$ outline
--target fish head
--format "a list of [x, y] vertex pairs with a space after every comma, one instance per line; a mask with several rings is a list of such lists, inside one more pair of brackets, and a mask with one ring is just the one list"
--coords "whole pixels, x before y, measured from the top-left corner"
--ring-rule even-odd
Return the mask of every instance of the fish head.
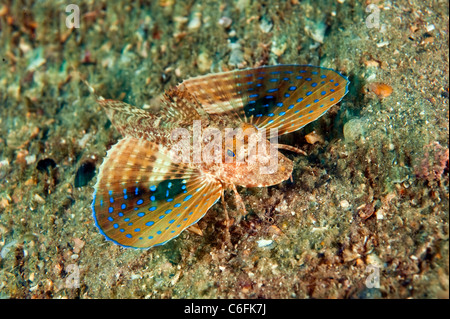
[[222, 176], [223, 181], [246, 187], [264, 187], [279, 184], [291, 176], [293, 168], [293, 163], [277, 149], [272, 141], [267, 139], [266, 130], [257, 129], [253, 124], [243, 123], [237, 129], [225, 131], [222, 153], [223, 154], [222, 163], [220, 163]]

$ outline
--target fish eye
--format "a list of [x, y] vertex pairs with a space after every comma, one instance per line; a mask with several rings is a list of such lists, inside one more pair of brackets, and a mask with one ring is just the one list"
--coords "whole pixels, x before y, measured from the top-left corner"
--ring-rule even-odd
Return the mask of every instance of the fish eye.
[[227, 151], [227, 155], [230, 157], [234, 157], [235, 156], [234, 152], [229, 149]]

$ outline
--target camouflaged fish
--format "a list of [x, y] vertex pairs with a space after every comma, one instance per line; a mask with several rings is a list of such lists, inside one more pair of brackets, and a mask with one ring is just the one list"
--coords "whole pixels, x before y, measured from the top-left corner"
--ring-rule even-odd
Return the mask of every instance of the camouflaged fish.
[[[172, 131], [182, 128], [191, 133], [191, 148], [195, 148], [195, 125], [204, 130], [215, 126], [220, 132], [230, 127], [258, 131], [276, 129], [278, 136], [298, 130], [323, 115], [347, 93], [349, 81], [337, 71], [311, 65], [276, 65], [200, 76], [186, 80], [161, 96], [161, 113], [153, 114], [122, 102], [100, 98], [98, 102], [105, 110], [112, 123], [124, 137], [108, 151], [99, 171], [92, 206], [95, 223], [106, 238], [121, 246], [146, 249], [163, 244], [176, 237], [185, 229], [198, 222], [223, 195], [225, 189], [233, 189], [239, 203], [245, 208], [235, 186], [264, 187], [278, 184], [289, 178], [294, 164], [277, 149], [297, 150], [293, 147], [275, 143], [265, 139], [262, 143], [266, 148], [268, 156], [249, 161], [248, 154], [242, 157], [237, 149], [250, 149], [248, 136], [235, 136], [230, 139], [224, 134], [220, 145], [221, 157], [219, 161], [192, 161], [192, 155], [185, 161], [176, 160], [172, 153], [179, 142], [173, 139]], [[275, 157], [277, 169], [271, 173], [260, 174], [260, 168]], [[198, 147], [206, 147], [210, 139], [201, 136]]]

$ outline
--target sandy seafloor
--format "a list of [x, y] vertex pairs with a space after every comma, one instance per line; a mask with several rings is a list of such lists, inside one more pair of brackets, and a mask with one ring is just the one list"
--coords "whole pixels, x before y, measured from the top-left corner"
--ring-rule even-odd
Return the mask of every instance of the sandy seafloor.
[[[70, 30], [65, 26], [67, 1], [0, 1], [0, 298], [449, 298], [449, 237], [448, 224], [449, 196], [449, 48], [448, 0], [354, 1], [349, 0], [307, 1], [184, 1], [170, 0], [126, 2], [122, 1], [88, 1], [79, 4], [81, 28]], [[291, 63], [317, 65], [337, 69], [351, 79], [350, 93], [323, 117], [301, 130], [282, 138], [282, 142], [304, 149], [309, 156], [286, 153], [295, 163], [293, 180], [269, 188], [239, 189], [249, 213], [238, 218], [233, 192], [226, 193], [229, 212], [237, 218], [230, 230], [233, 245], [226, 245], [223, 209], [219, 202], [198, 224], [203, 236], [186, 231], [166, 245], [145, 251], [125, 249], [106, 241], [94, 224], [90, 205], [97, 172], [106, 152], [120, 137], [79, 78], [87, 78], [100, 94], [139, 106], [149, 105], [161, 92], [189, 77], [242, 67]], [[374, 93], [375, 82], [387, 83], [394, 91], [384, 99]], [[310, 145], [305, 137], [314, 130], [319, 142]], [[379, 280], [368, 278], [374, 269], [379, 269]]]

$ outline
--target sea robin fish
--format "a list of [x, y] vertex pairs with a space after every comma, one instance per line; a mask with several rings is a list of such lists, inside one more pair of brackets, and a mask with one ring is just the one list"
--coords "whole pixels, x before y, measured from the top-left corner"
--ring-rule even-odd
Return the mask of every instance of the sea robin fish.
[[[267, 131], [276, 132], [275, 137], [298, 130], [321, 116], [347, 93], [349, 81], [335, 70], [306, 65], [276, 65], [214, 74], [188, 79], [163, 94], [160, 101], [160, 112], [156, 114], [139, 109], [123, 102], [98, 97], [98, 102], [105, 110], [112, 123], [123, 136], [108, 152], [99, 170], [92, 206], [95, 221], [102, 234], [108, 239], [121, 246], [144, 249], [163, 244], [176, 237], [185, 229], [198, 222], [223, 195], [225, 189], [232, 189], [245, 212], [245, 206], [236, 189], [236, 185], [247, 187], [265, 187], [278, 184], [290, 178], [294, 163], [277, 150], [282, 149], [300, 152], [296, 148], [267, 139]], [[265, 135], [258, 134], [265, 131]]]

